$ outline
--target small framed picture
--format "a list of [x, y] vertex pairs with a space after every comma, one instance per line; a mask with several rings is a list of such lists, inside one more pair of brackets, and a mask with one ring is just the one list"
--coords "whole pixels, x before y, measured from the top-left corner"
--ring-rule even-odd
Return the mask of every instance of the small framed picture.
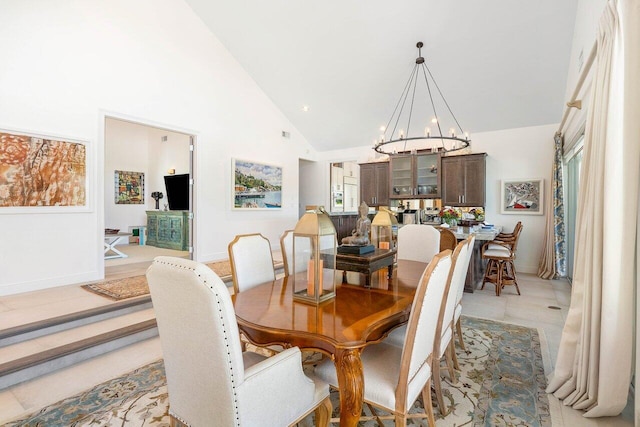
[[115, 170], [115, 204], [144, 204], [144, 172], [119, 171]]
[[543, 209], [544, 200], [543, 196], [544, 188], [544, 180], [539, 178], [534, 179], [524, 179], [502, 180], [500, 193], [501, 197], [500, 208], [502, 214], [539, 215], [544, 213]]

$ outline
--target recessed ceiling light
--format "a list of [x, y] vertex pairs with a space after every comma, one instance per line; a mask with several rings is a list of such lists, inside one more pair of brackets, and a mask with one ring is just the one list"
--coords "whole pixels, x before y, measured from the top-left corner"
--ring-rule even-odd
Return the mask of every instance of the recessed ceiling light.
[[309, 111], [309, 106], [305, 105], [302, 106], [302, 111], [307, 112]]

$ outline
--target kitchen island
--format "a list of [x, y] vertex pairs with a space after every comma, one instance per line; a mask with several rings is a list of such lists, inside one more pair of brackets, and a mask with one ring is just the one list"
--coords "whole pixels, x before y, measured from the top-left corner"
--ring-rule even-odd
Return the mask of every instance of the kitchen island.
[[475, 234], [476, 237], [472, 253], [465, 283], [464, 291], [473, 293], [481, 284], [486, 266], [482, 259], [481, 252], [482, 245], [488, 241], [494, 240], [497, 235], [501, 232], [502, 227], [497, 226], [487, 229], [477, 226], [467, 227], [460, 226], [456, 227], [449, 227], [459, 241], [466, 239], [471, 234]]

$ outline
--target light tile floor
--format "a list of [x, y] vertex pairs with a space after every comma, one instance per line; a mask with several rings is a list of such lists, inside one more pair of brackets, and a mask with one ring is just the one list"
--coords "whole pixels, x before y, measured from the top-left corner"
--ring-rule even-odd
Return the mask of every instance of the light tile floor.
[[[542, 280], [533, 275], [519, 274], [519, 281], [522, 295], [518, 296], [513, 287], [506, 288], [500, 297], [496, 297], [493, 286], [489, 285], [483, 290], [463, 294], [463, 314], [538, 328], [548, 351], [545, 358], [545, 369], [548, 374], [553, 370], [563, 325], [567, 314], [570, 298], [570, 285], [564, 280], [552, 281]], [[156, 337], [50, 374], [40, 378], [0, 391], [0, 424], [14, 418], [78, 393], [95, 385], [158, 359], [161, 355], [160, 340]], [[0, 298], [0, 316], [6, 316], [14, 322], [21, 318], [25, 321], [38, 314], [41, 310], [52, 311], [56, 304], [86, 303], [87, 292], [78, 292], [78, 287], [67, 286], [54, 289], [26, 294]], [[633, 426], [632, 402], [621, 416], [601, 419], [585, 419], [580, 412], [566, 407], [553, 396], [549, 396], [554, 426], [623, 427]], [[127, 265], [110, 271], [110, 277], [114, 278], [144, 272], [145, 265]], [[92, 299], [89, 304], [98, 303]]]

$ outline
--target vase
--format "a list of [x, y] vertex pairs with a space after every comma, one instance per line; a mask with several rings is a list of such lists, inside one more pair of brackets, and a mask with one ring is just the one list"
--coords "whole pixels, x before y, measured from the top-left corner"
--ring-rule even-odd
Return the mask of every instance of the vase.
[[450, 218], [452, 219], [447, 219], [446, 222], [450, 227], [457, 227], [458, 223], [456, 218]]

